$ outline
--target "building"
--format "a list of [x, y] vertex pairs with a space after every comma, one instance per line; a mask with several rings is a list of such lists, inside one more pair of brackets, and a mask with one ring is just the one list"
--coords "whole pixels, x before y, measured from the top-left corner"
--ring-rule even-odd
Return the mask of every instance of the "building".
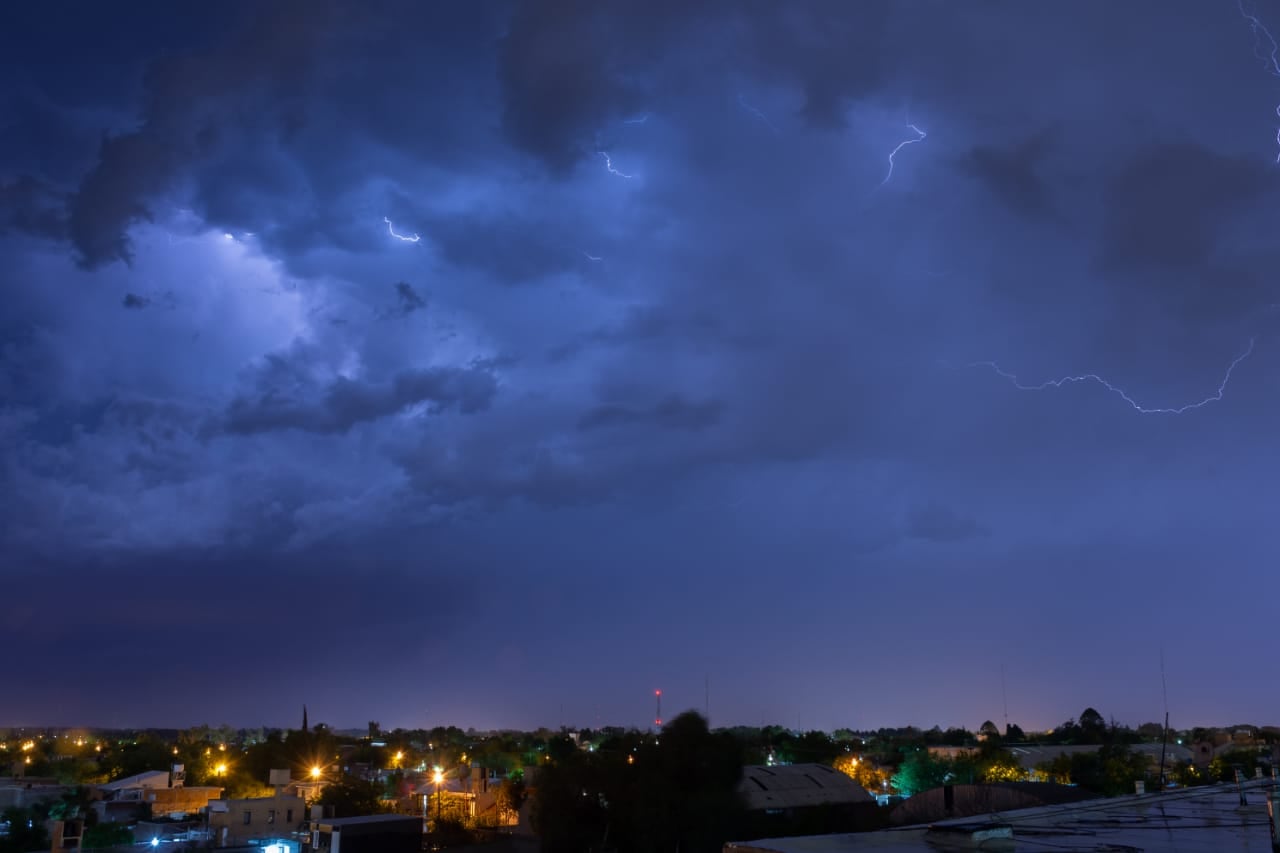
[[38, 803], [53, 802], [74, 791], [74, 787], [60, 784], [56, 779], [50, 778], [20, 777], [0, 777], [0, 812], [12, 807], [25, 808]]
[[386, 814], [336, 819], [321, 819], [312, 823], [311, 849], [317, 853], [420, 853], [422, 847], [423, 819], [416, 817]]
[[818, 806], [839, 805], [874, 804], [874, 798], [848, 775], [822, 764], [794, 764], [790, 765], [754, 765], [744, 767], [739, 791], [751, 811], [781, 812]]
[[119, 822], [130, 823], [140, 818], [182, 817], [200, 813], [210, 802], [221, 797], [222, 788], [215, 786], [184, 786], [181, 766], [176, 764], [173, 771], [148, 771], [98, 786], [97, 790], [99, 799], [91, 805], [101, 822]]
[[1055, 805], [1097, 799], [1098, 795], [1075, 786], [1041, 782], [1004, 782], [988, 784], [949, 784], [918, 793], [898, 804], [889, 815], [890, 825], [912, 825], [947, 819], [996, 813], [1040, 806]]
[[293, 839], [302, 831], [307, 818], [305, 801], [299, 797], [283, 793], [278, 793], [271, 797], [217, 800], [209, 803], [209, 827], [214, 846], [221, 847], [244, 845], [267, 846], [274, 842]]
[[[1052, 761], [1060, 756], [1070, 756], [1079, 753], [1096, 753], [1101, 749], [1101, 745], [1039, 745], [1022, 744], [1007, 746], [1008, 751], [1016, 758], [1023, 769], [1031, 773], [1041, 764]], [[1192, 749], [1173, 743], [1165, 744], [1140, 743], [1127, 745], [1130, 751], [1146, 755], [1153, 770], [1158, 768], [1163, 753], [1166, 770], [1176, 765], [1191, 762], [1194, 756]]]
[[1272, 832], [1280, 832], [1280, 802], [1271, 813], [1267, 796], [1270, 780], [1248, 783], [1243, 786], [1246, 803], [1242, 806], [1240, 790], [1236, 785], [1211, 786], [1012, 811], [875, 832], [767, 839], [726, 844], [723, 853], [860, 853], [864, 851], [892, 850], [898, 853], [936, 853], [943, 850], [981, 849], [1025, 853], [1051, 851], [1131, 851], [1176, 850], [1188, 853], [1235, 850], [1272, 851]]
[[874, 797], [848, 775], [822, 764], [794, 764], [790, 765], [756, 765], [744, 767], [738, 792], [748, 812], [745, 825], [755, 837], [798, 835], [815, 835], [836, 832], [850, 832], [878, 825], [879, 810]]

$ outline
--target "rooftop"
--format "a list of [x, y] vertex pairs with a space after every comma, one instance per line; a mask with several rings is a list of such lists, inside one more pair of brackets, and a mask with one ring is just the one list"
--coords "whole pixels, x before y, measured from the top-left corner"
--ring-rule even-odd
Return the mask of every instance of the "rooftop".
[[872, 803], [875, 799], [849, 776], [826, 765], [816, 764], [796, 764], [766, 766], [754, 765], [745, 767], [739, 789], [744, 796], [750, 809], [754, 810], [799, 808], [829, 804]]
[[422, 818], [412, 815], [390, 814], [376, 814], [353, 817], [326, 819], [314, 822], [323, 831], [330, 831], [334, 829], [341, 829], [346, 827], [382, 823], [414, 822], [421, 823]]
[[1272, 787], [1271, 780], [1251, 781], [1244, 786], [1247, 804], [1241, 807], [1238, 786], [1230, 784], [1011, 811], [982, 818], [965, 818], [878, 832], [758, 840], [726, 844], [725, 853], [838, 853], [887, 849], [936, 853], [941, 850], [975, 847], [982, 833], [999, 835], [1007, 829], [1010, 839], [996, 842], [1002, 851], [1176, 850], [1180, 853], [1218, 853], [1235, 850], [1270, 851], [1266, 794]]

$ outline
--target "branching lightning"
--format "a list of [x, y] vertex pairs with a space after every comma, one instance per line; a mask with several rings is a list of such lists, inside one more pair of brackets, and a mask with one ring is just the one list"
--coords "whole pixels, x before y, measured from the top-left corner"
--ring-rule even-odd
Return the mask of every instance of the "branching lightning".
[[645, 113], [637, 117], [623, 120], [622, 124], [635, 125], [642, 125], [646, 123], [652, 115], [649, 113]]
[[396, 232], [389, 218], [383, 217], [386, 224], [390, 235], [391, 236], [403, 242], [412, 243], [418, 243], [422, 239], [416, 232], [411, 236], [402, 235]]
[[[1264, 69], [1274, 77], [1280, 78], [1280, 45], [1255, 13], [1247, 11], [1244, 0], [1238, 0], [1238, 7], [1242, 16], [1250, 26], [1254, 39], [1254, 54], [1261, 62]], [[1278, 148], [1280, 148], [1280, 125], [1278, 125], [1276, 140]], [[1276, 106], [1276, 115], [1280, 119], [1280, 105]], [[1275, 161], [1280, 164], [1280, 150]]]
[[1094, 382], [1102, 386], [1108, 391], [1117, 395], [1136, 411], [1142, 414], [1181, 414], [1221, 400], [1235, 368], [1253, 352], [1255, 341], [1251, 338], [1246, 349], [1232, 360], [1214, 393], [1199, 401], [1176, 407], [1148, 407], [1140, 404], [1124, 390], [1096, 374], [1087, 374], [1063, 377], [1034, 385], [1023, 384], [1015, 374], [1004, 371], [995, 361], [985, 361], [970, 363], [968, 367], [987, 367], [999, 376], [1010, 381], [1018, 391], [1038, 391], [1083, 382]]
[[907, 127], [916, 133], [917, 137], [904, 140], [897, 145], [888, 155], [888, 171], [884, 178], [881, 182], [880, 186], [887, 184], [891, 178], [894, 171], [896, 156], [905, 146], [923, 141], [927, 137], [927, 133], [922, 130], [914, 124], [907, 124]]
[[603, 150], [598, 152], [604, 159], [606, 168], [609, 173], [623, 178], [630, 179], [634, 177], [634, 175], [625, 173], [615, 168], [609, 154]]
[[776, 134], [778, 133], [778, 129], [767, 117], [761, 110], [748, 102], [742, 94], [737, 95], [737, 101], [740, 107], [764, 123], [770, 130]]

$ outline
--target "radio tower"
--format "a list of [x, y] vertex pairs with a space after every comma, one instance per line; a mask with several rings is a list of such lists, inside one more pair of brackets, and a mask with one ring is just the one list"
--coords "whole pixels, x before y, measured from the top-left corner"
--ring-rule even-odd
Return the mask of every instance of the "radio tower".
[[660, 728], [662, 724], [661, 702], [662, 692], [660, 689], [656, 689], [655, 692], [656, 707], [655, 718], [655, 726]]

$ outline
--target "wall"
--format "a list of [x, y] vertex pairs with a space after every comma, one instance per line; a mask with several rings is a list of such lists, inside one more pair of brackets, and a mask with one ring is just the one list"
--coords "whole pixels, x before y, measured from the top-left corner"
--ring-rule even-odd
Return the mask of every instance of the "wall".
[[[210, 811], [209, 824], [216, 846], [242, 843], [252, 839], [276, 836], [287, 836], [307, 820], [305, 803], [301, 798], [283, 795], [278, 797], [219, 800], [219, 804], [226, 803], [226, 811]], [[246, 810], [250, 816], [248, 825], [244, 817]], [[270, 814], [274, 810], [274, 822], [269, 822]], [[292, 823], [288, 820], [292, 810]]]

